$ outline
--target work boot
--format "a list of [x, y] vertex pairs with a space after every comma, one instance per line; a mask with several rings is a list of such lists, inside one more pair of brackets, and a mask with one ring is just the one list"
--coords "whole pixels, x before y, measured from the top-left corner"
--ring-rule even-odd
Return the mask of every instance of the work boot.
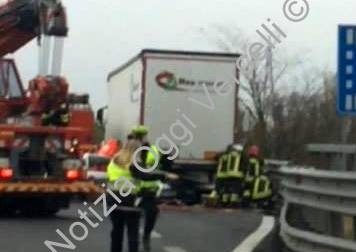
[[148, 238], [144, 238], [143, 241], [143, 251], [146, 252], [150, 252], [151, 250], [151, 246], [150, 239]]
[[233, 204], [238, 203], [240, 200], [239, 195], [237, 194], [231, 194], [230, 202]]
[[229, 194], [223, 194], [222, 197], [222, 205], [223, 207], [227, 206], [229, 202], [230, 196]]

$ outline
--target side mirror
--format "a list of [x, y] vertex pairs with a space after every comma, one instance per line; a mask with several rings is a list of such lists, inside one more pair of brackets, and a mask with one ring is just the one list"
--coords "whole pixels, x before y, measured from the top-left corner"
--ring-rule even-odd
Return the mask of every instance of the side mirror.
[[109, 107], [106, 106], [104, 107], [103, 107], [99, 109], [98, 110], [96, 115], [96, 119], [98, 123], [102, 126], [104, 125], [104, 114], [105, 110]]

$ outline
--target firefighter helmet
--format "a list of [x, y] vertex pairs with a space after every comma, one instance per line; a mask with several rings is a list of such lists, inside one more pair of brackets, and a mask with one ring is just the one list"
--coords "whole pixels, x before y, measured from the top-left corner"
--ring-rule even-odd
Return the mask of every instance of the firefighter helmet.
[[259, 157], [260, 155], [260, 149], [257, 145], [253, 145], [249, 148], [248, 153], [248, 155], [252, 157]]

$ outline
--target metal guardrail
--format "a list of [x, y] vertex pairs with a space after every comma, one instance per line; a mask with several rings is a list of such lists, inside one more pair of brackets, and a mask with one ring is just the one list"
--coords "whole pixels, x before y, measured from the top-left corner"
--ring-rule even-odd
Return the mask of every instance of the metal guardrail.
[[356, 241], [331, 236], [309, 231], [301, 230], [288, 224], [287, 217], [287, 211], [291, 204], [296, 204], [300, 206], [309, 207], [320, 210], [324, 210], [346, 215], [356, 216], [356, 172], [347, 172], [327, 171], [317, 170], [312, 168], [288, 167], [281, 167], [277, 172], [281, 178], [280, 187], [280, 192], [284, 199], [284, 205], [281, 212], [280, 222], [281, 224], [281, 237], [288, 248], [296, 252], [356, 252]]
[[292, 162], [288, 160], [284, 160], [270, 159], [266, 159], [265, 161], [265, 165], [268, 166], [275, 166], [277, 167], [289, 165]]
[[315, 153], [334, 154], [349, 154], [356, 155], [356, 145], [352, 144], [318, 144], [314, 143], [312, 144], [308, 144], [306, 147], [307, 151], [313, 153], [317, 152]]
[[296, 252], [352, 252], [356, 251], [356, 243], [352, 241], [347, 240], [340, 238], [329, 236], [307, 231], [300, 230], [289, 225], [286, 219], [286, 211], [288, 204], [285, 204], [282, 210], [280, 224], [281, 222], [281, 232], [280, 234], [284, 242], [288, 248]]

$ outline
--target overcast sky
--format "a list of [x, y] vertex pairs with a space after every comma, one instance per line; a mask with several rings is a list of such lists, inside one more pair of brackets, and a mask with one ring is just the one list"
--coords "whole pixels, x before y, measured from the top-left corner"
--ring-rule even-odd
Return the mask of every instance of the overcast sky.
[[[298, 23], [291, 22], [284, 16], [282, 7], [285, 0], [271, 0], [267, 1], [257, 0], [155, 0], [148, 1], [136, 0], [63, 0], [67, 8], [70, 28], [70, 33], [65, 46], [63, 73], [69, 79], [72, 91], [86, 92], [90, 93], [95, 109], [106, 104], [106, 79], [108, 72], [120, 65], [144, 48], [173, 49], [208, 51], [217, 51], [216, 46], [207, 40], [206, 36], [201, 34], [200, 29], [207, 29], [214, 25], [221, 25], [229, 27], [238, 27], [257, 41], [259, 40], [255, 30], [269, 18], [281, 27], [288, 37], [282, 41], [283, 48], [292, 53], [303, 53], [307, 51], [312, 62], [322, 67], [326, 66], [335, 70], [336, 62], [336, 39], [337, 25], [341, 23], [356, 23], [356, 0], [309, 0], [310, 12], [306, 19]], [[35, 41], [16, 53], [17, 62], [24, 81], [28, 81], [38, 73], [37, 63], [38, 54]]]

